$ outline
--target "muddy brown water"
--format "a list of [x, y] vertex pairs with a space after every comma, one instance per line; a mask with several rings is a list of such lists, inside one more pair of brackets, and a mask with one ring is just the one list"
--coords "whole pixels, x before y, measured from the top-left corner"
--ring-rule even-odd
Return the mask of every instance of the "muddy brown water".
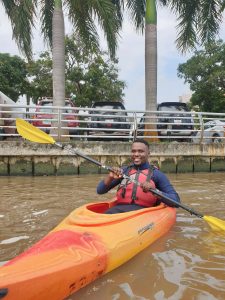
[[[179, 300], [212, 300], [225, 299], [225, 232], [215, 233], [210, 229], [205, 221], [193, 216], [181, 209], [177, 209], [177, 222], [170, 232], [125, 264], [72, 295], [67, 299], [74, 300], [97, 300], [101, 299], [122, 300]], [[85, 203], [110, 199], [115, 195], [113, 191], [106, 195], [98, 196], [95, 191], [97, 183], [104, 175], [87, 175], [85, 176], [46, 177], [1, 177], [0, 202], [0, 264], [6, 262], [26, 249], [46, 234], [74, 209]], [[225, 220], [225, 173], [212, 173], [192, 174], [167, 175], [181, 196], [182, 202], [207, 215], [214, 216]]]

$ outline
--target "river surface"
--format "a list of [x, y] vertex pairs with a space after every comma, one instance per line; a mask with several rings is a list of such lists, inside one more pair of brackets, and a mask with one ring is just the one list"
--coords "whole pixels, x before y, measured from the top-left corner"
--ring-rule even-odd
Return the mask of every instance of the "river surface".
[[[121, 267], [106, 275], [69, 297], [70, 300], [126, 300], [130, 299], [135, 300], [220, 300], [225, 300], [225, 232], [217, 233], [211, 230], [206, 221], [191, 215], [182, 209], [177, 209], [177, 222], [170, 232]], [[96, 184], [104, 175], [84, 175], [82, 176], [48, 177], [1, 177], [0, 202], [0, 264], [6, 262], [26, 249], [46, 234], [74, 209], [85, 203], [110, 199], [114, 196], [114, 191], [102, 196], [96, 195]], [[215, 216], [225, 221], [225, 173], [206, 173], [192, 174], [186, 174], [168, 175], [171, 181], [179, 193], [183, 203], [206, 215]]]

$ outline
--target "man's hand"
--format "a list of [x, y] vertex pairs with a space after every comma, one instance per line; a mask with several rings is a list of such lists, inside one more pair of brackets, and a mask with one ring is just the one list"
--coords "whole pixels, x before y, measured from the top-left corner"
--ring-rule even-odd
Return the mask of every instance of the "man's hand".
[[109, 173], [109, 177], [112, 179], [118, 179], [123, 177], [123, 174], [121, 169], [117, 167], [113, 167], [112, 169], [114, 170]]
[[122, 169], [121, 169], [117, 167], [113, 168], [115, 167], [112, 168], [113, 170], [114, 171], [110, 171], [110, 172], [104, 180], [104, 184], [107, 186], [109, 186], [114, 179], [119, 179], [123, 177]]
[[151, 189], [149, 188], [155, 189], [155, 185], [151, 182], [146, 182], [148, 181], [141, 183], [140, 185], [142, 188], [144, 192], [147, 192]]

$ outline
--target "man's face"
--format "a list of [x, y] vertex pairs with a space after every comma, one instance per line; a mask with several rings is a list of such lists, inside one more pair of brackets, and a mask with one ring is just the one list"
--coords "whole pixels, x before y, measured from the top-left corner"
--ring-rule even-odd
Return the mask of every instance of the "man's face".
[[134, 164], [136, 165], [140, 165], [148, 160], [149, 151], [148, 147], [144, 144], [142, 143], [136, 142], [132, 144], [131, 154], [131, 158]]

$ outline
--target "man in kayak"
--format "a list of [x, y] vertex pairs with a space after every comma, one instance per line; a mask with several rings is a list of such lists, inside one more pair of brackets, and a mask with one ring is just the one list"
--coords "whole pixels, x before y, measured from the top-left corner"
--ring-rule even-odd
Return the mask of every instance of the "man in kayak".
[[[157, 189], [163, 193], [166, 196], [177, 202], [181, 202], [179, 196], [171, 184], [166, 175], [148, 162], [149, 150], [149, 146], [148, 142], [142, 139], [138, 139], [133, 142], [131, 150], [131, 154], [132, 164], [121, 169], [119, 168], [114, 168], [114, 172], [110, 172], [105, 178], [104, 180], [100, 181], [97, 187], [97, 193], [102, 194], [106, 193], [117, 185], [118, 187], [116, 196], [117, 198], [116, 205], [104, 212], [108, 214], [120, 213], [144, 208], [154, 206], [159, 202], [159, 198], [149, 191], [150, 188]], [[127, 175], [132, 179], [139, 183], [139, 185], [127, 179], [123, 179], [123, 174]]]

